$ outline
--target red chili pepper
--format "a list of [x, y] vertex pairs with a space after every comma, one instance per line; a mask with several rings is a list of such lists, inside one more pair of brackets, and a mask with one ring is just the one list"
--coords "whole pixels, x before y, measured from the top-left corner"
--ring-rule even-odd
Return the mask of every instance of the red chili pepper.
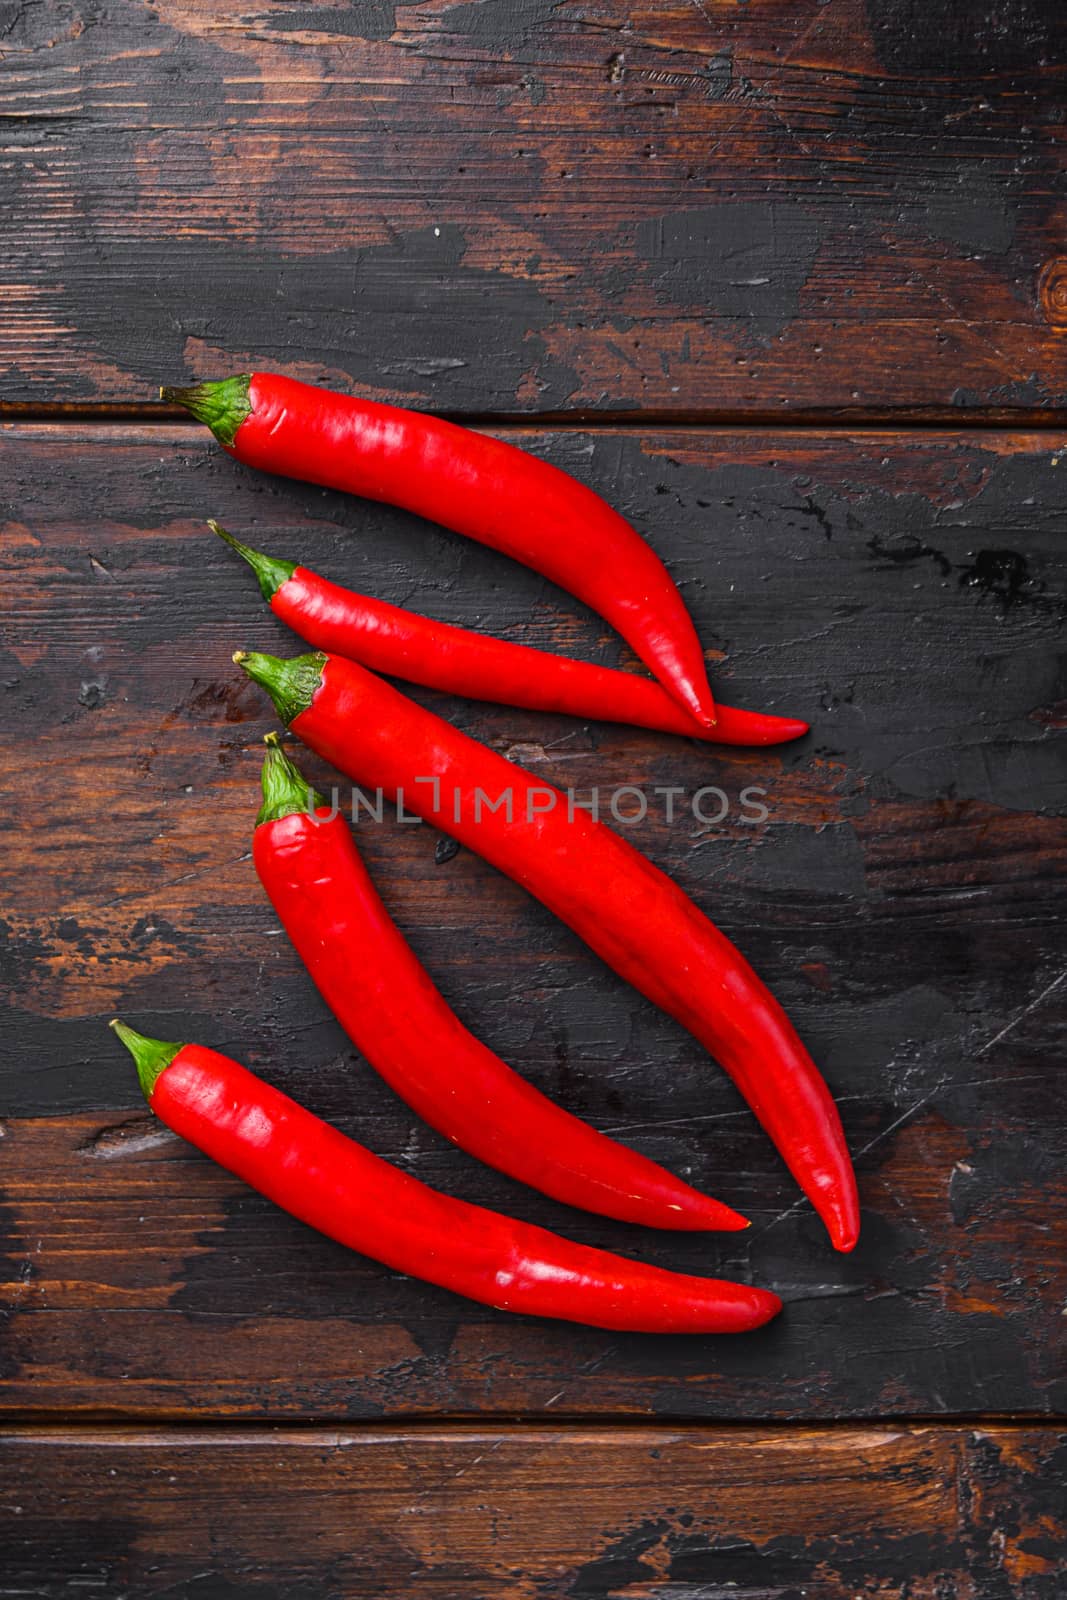
[[253, 840], [253, 857], [260, 880], [320, 992], [357, 1047], [406, 1103], [452, 1142], [492, 1166], [564, 1202], [622, 1220], [675, 1230], [744, 1229], [747, 1220], [561, 1109], [525, 1081], [468, 1031], [444, 1000], [389, 915], [368, 874], [343, 818], [334, 816], [279, 747], [269, 746], [262, 773], [263, 802]]
[[714, 725], [715, 713], [701, 648], [682, 598], [662, 562], [630, 525], [591, 490], [543, 460], [496, 439], [426, 415], [336, 393], [272, 374], [254, 373], [185, 389], [163, 388], [162, 397], [180, 404], [208, 426], [229, 453], [247, 465], [399, 506], [499, 550], [545, 575], [595, 610], [622, 634], [672, 695], [704, 726]]
[[435, 621], [334, 584], [302, 566], [267, 556], [242, 544], [213, 520], [208, 525], [250, 564], [274, 613], [316, 648], [350, 657], [372, 670], [464, 696], [521, 707], [632, 724], [728, 745], [773, 745], [800, 737], [810, 729], [807, 722], [719, 705], [713, 729], [698, 724], [658, 683], [635, 675], [568, 658]]
[[671, 880], [624, 840], [571, 804], [563, 815], [560, 796], [354, 663], [338, 656], [306, 655], [285, 662], [267, 655], [237, 653], [234, 659], [269, 692], [280, 716], [304, 741], [358, 783], [378, 787], [477, 852], [537, 896], [626, 980], [689, 1029], [727, 1069], [827, 1225], [836, 1248], [849, 1251], [859, 1235], [855, 1180], [836, 1107], [825, 1084], [782, 1009], [733, 945]]
[[299, 1219], [341, 1243], [392, 1268], [495, 1307], [619, 1330], [679, 1333], [740, 1332], [763, 1325], [782, 1308], [774, 1293], [726, 1281], [676, 1274], [569, 1241], [547, 1231], [439, 1193], [389, 1165], [232, 1060], [207, 1048], [148, 1039], [117, 1021], [111, 1024], [133, 1055], [149, 1106], [171, 1129]]

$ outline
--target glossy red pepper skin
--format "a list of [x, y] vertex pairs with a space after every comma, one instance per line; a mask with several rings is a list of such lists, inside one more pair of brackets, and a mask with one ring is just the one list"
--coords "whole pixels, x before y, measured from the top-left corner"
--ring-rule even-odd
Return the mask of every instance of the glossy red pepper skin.
[[[669, 692], [698, 722], [711, 727], [716, 714], [699, 640], [678, 589], [661, 560], [635, 530], [598, 495], [562, 471], [515, 446], [434, 417], [338, 393], [274, 374], [252, 373], [247, 380], [247, 412], [234, 428], [238, 410], [220, 427], [208, 408], [211, 386], [163, 391], [209, 422], [232, 456], [247, 465], [398, 506], [503, 552], [539, 572], [587, 604], [618, 630]], [[239, 381], [231, 378], [214, 387], [221, 393]]]
[[[456, 1145], [492, 1166], [566, 1203], [633, 1223], [674, 1230], [743, 1229], [746, 1219], [563, 1110], [522, 1078], [472, 1034], [449, 1007], [393, 921], [374, 886], [343, 817], [303, 809], [259, 823], [253, 837], [253, 857], [257, 873], [288, 934], [324, 999], [359, 1050], [408, 1105]], [[267, 756], [263, 793], [270, 794], [269, 763], [283, 764], [301, 785], [300, 773], [274, 749]]]
[[392, 1167], [229, 1058], [200, 1046], [184, 1045], [157, 1075], [148, 1095], [152, 1110], [175, 1132], [297, 1218], [344, 1245], [400, 1271], [496, 1308], [621, 1330], [674, 1333], [739, 1332], [761, 1326], [781, 1309], [774, 1293], [730, 1282], [676, 1274], [574, 1243], [544, 1230], [440, 1193]]
[[371, 670], [463, 696], [537, 710], [634, 725], [726, 745], [769, 746], [795, 739], [810, 731], [807, 722], [717, 704], [715, 728], [706, 729], [677, 704], [657, 682], [636, 675], [561, 656], [433, 620], [338, 585], [304, 567], [266, 557], [240, 543], [213, 521], [210, 525], [249, 562], [275, 615], [317, 649], [350, 657]]
[[[824, 1221], [838, 1250], [851, 1250], [858, 1239], [859, 1217], [855, 1179], [836, 1107], [829, 1090], [782, 1009], [736, 948], [671, 880], [617, 834], [578, 809], [566, 816], [559, 795], [352, 662], [337, 656], [305, 656], [283, 664], [270, 657], [237, 655], [236, 659], [273, 695], [279, 713], [305, 742], [361, 785], [403, 795], [404, 806], [449, 833], [528, 889], [585, 940], [615, 971], [693, 1033], [728, 1071]], [[476, 788], [494, 801], [510, 791], [513, 801], [510, 821], [504, 808], [473, 814]]]

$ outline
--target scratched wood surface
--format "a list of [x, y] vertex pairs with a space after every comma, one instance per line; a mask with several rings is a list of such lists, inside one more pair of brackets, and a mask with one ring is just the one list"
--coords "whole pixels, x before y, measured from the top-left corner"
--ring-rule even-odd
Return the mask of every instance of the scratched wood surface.
[[[1067, 497], [1067, 209], [1062, 109], [1067, 10], [1053, 1], [667, 0], [622, 7], [600, 0], [259, 0], [249, 11], [200, 0], [0, 0], [0, 452], [0, 984], [0, 1600], [95, 1590], [117, 1596], [574, 1600], [1060, 1600], [1064, 1573], [1067, 1136], [1065, 1125], [1063, 528]], [[234, 646], [294, 647], [201, 519], [216, 514], [253, 542], [424, 613], [633, 669], [611, 632], [535, 575], [404, 516], [242, 471], [152, 399], [157, 383], [256, 365], [490, 423], [600, 489], [646, 533], [683, 586], [723, 700], [807, 716], [814, 731], [796, 747], [754, 753], [419, 694], [425, 703], [579, 798], [636, 785], [650, 812], [627, 832], [722, 924], [786, 1003], [838, 1096], [860, 1178], [865, 1234], [853, 1258], [836, 1257], [730, 1084], [685, 1034], [633, 995], [518, 888], [421, 827], [362, 824], [359, 844], [398, 922], [466, 1022], [562, 1104], [738, 1205], [755, 1223], [745, 1239], [656, 1236], [571, 1212], [480, 1168], [414, 1121], [331, 1023], [265, 903], [247, 857], [267, 706], [229, 663]], [[117, 1011], [147, 1029], [221, 1046], [427, 1182], [626, 1253], [774, 1285], [788, 1302], [782, 1319], [749, 1340], [622, 1338], [488, 1312], [354, 1258], [281, 1215], [154, 1124], [104, 1023]]]
[[[420, 1125], [349, 1048], [279, 930], [247, 859], [267, 705], [229, 662], [236, 644], [292, 649], [246, 571], [203, 526], [207, 515], [353, 585], [438, 616], [611, 661], [625, 659], [617, 639], [533, 573], [411, 517], [241, 469], [195, 428], [19, 426], [3, 433], [7, 837], [0, 867], [10, 1008], [3, 1061], [3, 1275], [9, 1294], [0, 1396], [10, 1415], [321, 1417], [630, 1413], [672, 1418], [823, 1418], [1055, 1412], [1063, 1400], [1065, 1123], [1062, 1063], [1063, 690], [1057, 679], [1067, 467], [1047, 434], [894, 434], [519, 430], [512, 436], [604, 490], [639, 523], [682, 581], [725, 699], [804, 714], [814, 731], [794, 748], [749, 752], [425, 695], [439, 710], [546, 779], [581, 792], [632, 784], [649, 797], [649, 817], [628, 835], [675, 876], [739, 943], [790, 1010], [838, 1096], [861, 1181], [865, 1233], [854, 1257], [837, 1257], [729, 1083], [684, 1032], [637, 998], [537, 904], [466, 851], [438, 865], [429, 829], [363, 821], [358, 837], [389, 906], [453, 1004], [480, 1036], [562, 1103], [721, 1195], [754, 1219], [747, 1236], [664, 1237], [570, 1212], [481, 1168]], [[758, 1336], [735, 1340], [622, 1338], [490, 1312], [392, 1274], [312, 1235], [153, 1124], [105, 1020], [117, 1012], [150, 1032], [220, 1045], [431, 1184], [673, 1267], [738, 1275], [779, 1288], [788, 1313]], [[719, 827], [693, 818], [692, 795], [715, 785], [729, 809]], [[746, 822], [743, 793], [753, 788], [767, 817]], [[656, 792], [676, 787], [674, 823]]]
[[180, 1595], [195, 1600], [285, 1595], [295, 1600], [375, 1599], [398, 1593], [426, 1600], [697, 1600], [739, 1595], [744, 1600], [853, 1600], [860, 1595], [906, 1596], [913, 1600], [1003, 1596], [1060, 1600], [1067, 1434], [1053, 1429], [973, 1428], [753, 1431], [435, 1430], [424, 1432], [253, 1431], [227, 1439], [199, 1430], [144, 1435], [105, 1431], [0, 1433], [0, 1467], [8, 1491], [0, 1511], [0, 1594]]
[[200, 0], [64, 0], [0, 6], [0, 186], [0, 364], [8, 403], [141, 402], [163, 381], [256, 363], [454, 412], [645, 409], [731, 413], [1025, 411], [1064, 405], [1067, 394], [1067, 213], [1062, 108], [1067, 13], [1058, 0], [927, 4], [920, 0], [672, 0], [622, 6], [603, 0], [366, 0], [321, 4], [260, 0], [244, 10]]

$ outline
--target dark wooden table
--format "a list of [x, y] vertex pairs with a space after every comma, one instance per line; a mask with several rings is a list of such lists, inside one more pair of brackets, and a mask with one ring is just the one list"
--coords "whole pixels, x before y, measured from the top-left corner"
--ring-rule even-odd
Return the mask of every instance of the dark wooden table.
[[[1067, 163], [1064, 158], [1065, 9], [1051, 0], [692, 0], [632, 7], [605, 0], [366, 0], [326, 5], [16, 1], [0, 8], [0, 314], [5, 838], [0, 952], [7, 991], [0, 1107], [0, 1595], [585, 1600], [1052, 1600], [1065, 1592], [1067, 1184], [1064, 1056], [1062, 552], [1067, 496]], [[459, 417], [542, 454], [601, 491], [645, 532], [683, 586], [724, 700], [810, 717], [811, 737], [778, 751], [730, 751], [622, 728], [418, 696], [540, 776], [568, 786], [720, 786], [730, 801], [721, 825], [667, 820], [658, 801], [630, 835], [722, 924], [786, 1003], [838, 1096], [860, 1177], [865, 1233], [854, 1257], [836, 1257], [733, 1089], [688, 1036], [627, 990], [537, 904], [466, 851], [438, 865], [430, 829], [364, 825], [360, 842], [391, 910], [449, 999], [479, 1035], [559, 1101], [741, 1207], [756, 1223], [746, 1237], [654, 1237], [561, 1208], [481, 1168], [418, 1123], [348, 1047], [278, 929], [248, 860], [266, 704], [229, 664], [234, 646], [290, 647], [205, 517], [391, 601], [526, 642], [633, 667], [617, 637], [532, 573], [410, 517], [241, 469], [153, 397], [157, 383], [260, 365]], [[616, 1249], [775, 1286], [787, 1313], [757, 1336], [732, 1340], [623, 1337], [492, 1313], [353, 1257], [274, 1210], [154, 1123], [105, 1024], [116, 1011], [147, 1031], [222, 1046], [428, 1183]], [[766, 821], [744, 821], [740, 795], [765, 789]]]

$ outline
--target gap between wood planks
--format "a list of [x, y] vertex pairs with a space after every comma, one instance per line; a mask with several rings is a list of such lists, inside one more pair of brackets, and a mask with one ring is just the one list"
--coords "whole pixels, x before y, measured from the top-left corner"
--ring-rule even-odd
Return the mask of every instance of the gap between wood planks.
[[74, 1437], [90, 1442], [119, 1437], [184, 1437], [203, 1433], [213, 1437], [276, 1438], [281, 1435], [312, 1442], [326, 1435], [360, 1439], [499, 1434], [509, 1436], [529, 1435], [580, 1436], [608, 1433], [635, 1438], [753, 1434], [799, 1437], [806, 1434], [892, 1432], [900, 1434], [937, 1430], [942, 1433], [961, 1433], [984, 1429], [1065, 1432], [1067, 1419], [1059, 1415], [991, 1412], [839, 1417], [800, 1421], [788, 1418], [646, 1419], [629, 1414], [558, 1416], [554, 1413], [496, 1415], [429, 1413], [422, 1417], [357, 1419], [324, 1415], [312, 1419], [229, 1417], [170, 1412], [164, 1408], [141, 1417], [75, 1415], [62, 1411], [35, 1413], [31, 1421], [0, 1415], [0, 1439]]
[[[821, 410], [728, 410], [584, 409], [536, 412], [457, 412], [427, 408], [427, 413], [472, 428], [567, 431], [668, 429], [673, 430], [741, 429], [779, 434], [794, 430], [845, 430], [851, 433], [884, 433], [930, 429], [962, 433], [998, 430], [1059, 433], [1067, 432], [1067, 409], [1019, 408], [981, 408], [962, 410], [954, 407], [881, 409], [840, 407]], [[51, 403], [17, 404], [0, 401], [0, 423], [59, 423], [105, 425], [190, 425], [190, 418], [183, 408], [156, 403]]]

